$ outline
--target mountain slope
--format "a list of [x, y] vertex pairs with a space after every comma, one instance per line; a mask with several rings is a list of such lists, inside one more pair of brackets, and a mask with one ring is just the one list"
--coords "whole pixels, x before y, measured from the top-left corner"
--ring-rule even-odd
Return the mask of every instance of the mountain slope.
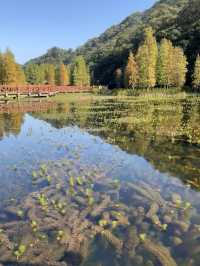
[[73, 61], [75, 54], [75, 52], [71, 49], [66, 50], [61, 48], [56, 47], [52, 47], [54, 48], [49, 49], [46, 54], [43, 55], [33, 59], [29, 60], [26, 64], [31, 64], [29, 63], [38, 64], [44, 64], [42, 63], [51, 64], [59, 64], [62, 62], [67, 63], [65, 64], [69, 64]]
[[179, 30], [177, 30], [176, 21], [179, 14], [186, 6], [190, 0], [161, 0], [148, 10], [139, 14], [137, 13], [130, 16], [123, 21], [119, 25], [112, 27], [98, 38], [89, 41], [82, 47], [77, 50], [80, 54], [84, 54], [88, 62], [95, 62], [92, 66], [94, 73], [94, 80], [102, 84], [108, 84], [111, 86], [115, 86], [114, 81], [114, 73], [116, 68], [124, 66], [130, 49], [136, 51], [143, 37], [143, 29], [147, 26], [152, 26], [155, 31], [158, 41], [163, 37], [171, 39], [175, 43], [177, 42], [181, 34]]
[[[97, 38], [93, 38], [77, 49], [73, 52], [66, 49], [63, 56], [54, 58], [54, 63], [62, 60], [69, 64], [76, 54], [83, 54], [90, 66], [94, 82], [114, 86], [114, 73], [117, 67], [123, 67], [127, 59], [127, 55], [131, 49], [135, 52], [143, 37], [143, 29], [147, 26], [152, 26], [155, 32], [158, 41], [164, 37], [171, 39], [175, 45], [181, 45], [184, 49], [189, 59], [190, 65], [192, 66], [195, 57], [200, 50], [199, 44], [200, 36], [200, 0], [160, 0], [153, 7], [142, 13], [135, 13], [128, 17], [118, 25], [116, 25], [110, 28]], [[49, 63], [51, 58], [47, 56], [51, 52], [51, 48], [47, 54], [32, 61], [38, 63], [45, 62]]]

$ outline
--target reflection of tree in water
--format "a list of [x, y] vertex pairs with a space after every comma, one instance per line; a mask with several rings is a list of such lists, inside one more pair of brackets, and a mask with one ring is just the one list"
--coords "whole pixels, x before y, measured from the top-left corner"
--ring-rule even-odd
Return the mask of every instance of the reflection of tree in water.
[[24, 119], [24, 115], [25, 113], [34, 112], [47, 112], [47, 113], [55, 107], [55, 103], [53, 102], [44, 101], [38, 100], [40, 101], [33, 100], [35, 101], [21, 101], [23, 102], [16, 101], [10, 102], [0, 103], [0, 139], [1, 139], [6, 135], [12, 134], [17, 136], [20, 133], [22, 124], [23, 124]]
[[13, 113], [11, 114], [0, 114], [0, 137], [1, 139], [6, 135], [12, 134], [17, 136], [20, 133], [23, 122], [24, 115], [20, 113]]
[[[98, 99], [85, 101], [80, 103], [78, 100], [66, 103], [53, 110], [50, 114], [45, 113], [39, 114], [40, 117], [54, 126], [59, 128], [71, 125], [76, 125], [87, 130], [93, 134], [101, 137], [113, 144], [117, 145], [122, 149], [132, 154], [137, 154], [144, 157], [154, 165], [158, 169], [163, 172], [168, 172], [183, 179], [190, 179], [199, 177], [198, 164], [199, 164], [200, 152], [196, 144], [200, 137], [200, 131], [198, 127], [200, 120], [200, 109], [198, 103], [189, 100], [177, 101], [146, 101], [137, 102], [131, 101], [129, 102], [118, 99], [108, 99], [104, 100]], [[186, 143], [190, 138], [195, 145]]]
[[56, 104], [56, 108], [51, 109], [48, 113], [46, 112], [41, 112], [33, 113], [32, 115], [37, 118], [42, 119], [49, 123], [56, 128], [62, 128], [68, 126], [76, 125], [80, 127], [85, 127], [86, 123], [86, 120], [88, 115], [87, 110], [83, 110], [86, 106], [90, 106], [90, 98], [89, 101], [84, 102], [84, 106], [81, 102], [77, 101], [71, 101], [59, 103]]
[[182, 104], [182, 115], [181, 124], [182, 128], [186, 129], [190, 121], [193, 109], [192, 104], [191, 102], [185, 99], [184, 99], [181, 104]]

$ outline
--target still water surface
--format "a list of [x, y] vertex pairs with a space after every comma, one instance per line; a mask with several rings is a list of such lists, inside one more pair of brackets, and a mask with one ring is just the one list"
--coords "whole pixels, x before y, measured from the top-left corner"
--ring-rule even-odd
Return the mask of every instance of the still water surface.
[[200, 195], [198, 191], [200, 187], [200, 98], [190, 96], [168, 97], [168, 100], [142, 97], [108, 97], [85, 95], [72, 95], [49, 100], [0, 103], [0, 220], [1, 224], [0, 239], [0, 261], [6, 265], [146, 265], [151, 266], [196, 265], [200, 265]]

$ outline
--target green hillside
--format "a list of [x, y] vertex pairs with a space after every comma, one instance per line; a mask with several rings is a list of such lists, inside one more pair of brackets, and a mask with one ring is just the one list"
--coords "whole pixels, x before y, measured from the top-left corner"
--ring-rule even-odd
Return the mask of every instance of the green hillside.
[[89, 64], [93, 79], [95, 83], [110, 85], [114, 85], [113, 81], [116, 68], [123, 67], [127, 59], [128, 54], [130, 50], [135, 51], [143, 38], [143, 29], [147, 26], [152, 26], [155, 32], [158, 42], [161, 38], [166, 37], [174, 42], [175, 45], [179, 45], [183, 47], [189, 60], [190, 65], [192, 66], [196, 56], [200, 51], [200, 0], [160, 0], [152, 8], [142, 13], [135, 13], [128, 17], [118, 25], [116, 25], [110, 28], [97, 38], [93, 38], [74, 51], [55, 48], [50, 49], [46, 54], [30, 61], [33, 63], [54, 63], [56, 64], [62, 61], [69, 64], [73, 60], [75, 55], [79, 54], [83, 54]]

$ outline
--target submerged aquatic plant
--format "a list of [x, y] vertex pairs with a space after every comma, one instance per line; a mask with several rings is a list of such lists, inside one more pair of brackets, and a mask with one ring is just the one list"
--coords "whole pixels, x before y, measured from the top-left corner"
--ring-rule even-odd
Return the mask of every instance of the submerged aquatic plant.
[[27, 248], [26, 245], [22, 244], [20, 244], [14, 252], [15, 257], [16, 255], [17, 260], [18, 260], [23, 256], [26, 251]]
[[144, 248], [155, 256], [158, 260], [162, 266], [177, 266], [176, 262], [175, 261], [172, 257], [169, 251], [166, 247], [156, 244], [150, 240], [146, 238], [145, 238], [143, 242]]
[[[191, 213], [192, 209], [189, 201], [177, 195], [172, 196], [169, 192], [165, 194], [151, 184], [140, 181], [131, 182], [121, 181], [114, 182], [97, 170], [81, 169], [81, 175], [78, 167], [74, 164], [75, 170], [71, 171], [69, 164], [60, 162], [51, 165], [48, 169], [48, 175], [54, 176], [50, 184], [40, 188], [39, 193], [34, 192], [29, 194], [14, 210], [23, 210], [26, 219], [17, 219], [13, 222], [3, 222], [1, 226], [4, 230], [0, 236], [1, 241], [0, 250], [0, 262], [8, 264], [10, 257], [15, 262], [21, 259], [25, 265], [30, 263], [45, 265], [52, 263], [60, 266], [64, 258], [70, 265], [74, 265], [74, 260], [80, 258], [80, 262], [76, 265], [83, 265], [92, 252], [93, 247], [103, 243], [107, 254], [114, 254], [116, 265], [133, 265], [137, 262], [143, 263], [149, 261], [155, 265], [174, 266], [176, 262], [167, 246], [170, 242], [175, 249], [181, 249], [186, 238], [190, 239], [194, 238], [194, 227], [190, 226]], [[13, 259], [8, 247], [5, 252], [5, 246], [12, 247], [14, 239], [20, 239], [20, 243], [25, 243], [29, 248], [20, 253], [19, 247], [9, 249], [17, 252]], [[72, 179], [66, 179], [66, 172], [70, 171], [74, 173]], [[195, 226], [196, 238], [200, 231]], [[182, 263], [182, 258], [178, 255], [177, 261]], [[181, 202], [177, 208], [177, 198]], [[58, 174], [54, 175], [55, 169]], [[149, 247], [151, 241], [153, 246]], [[29, 220], [30, 225], [26, 226]], [[7, 255], [2, 256], [3, 252]]]
[[61, 240], [64, 235], [64, 231], [63, 230], [59, 230], [57, 233], [56, 239], [59, 241]]
[[17, 211], [17, 215], [21, 218], [23, 218], [25, 214], [24, 211], [20, 209], [20, 210]]
[[33, 220], [31, 222], [31, 227], [33, 232], [37, 232], [38, 228], [38, 224], [37, 221]]
[[48, 201], [46, 197], [42, 192], [40, 195], [39, 193], [38, 200], [38, 201], [40, 205], [41, 206], [45, 209], [47, 206], [48, 208]]

